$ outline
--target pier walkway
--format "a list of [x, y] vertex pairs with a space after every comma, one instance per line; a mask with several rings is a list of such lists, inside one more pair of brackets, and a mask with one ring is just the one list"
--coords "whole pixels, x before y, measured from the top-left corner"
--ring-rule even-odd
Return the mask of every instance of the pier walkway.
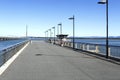
[[83, 54], [82, 54], [79, 52], [74, 51], [70, 49], [65, 48], [54, 45], [40, 41], [34, 41], [26, 47], [23, 51], [16, 59], [7, 69], [0, 77], [0, 80], [120, 80], [120, 65], [119, 65], [109, 62], [90, 56]]

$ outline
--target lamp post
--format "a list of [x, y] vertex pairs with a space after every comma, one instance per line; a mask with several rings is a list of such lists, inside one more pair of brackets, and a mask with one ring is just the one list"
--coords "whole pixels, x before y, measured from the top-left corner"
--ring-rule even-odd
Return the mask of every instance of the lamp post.
[[48, 29], [46, 32], [46, 37], [48, 41]]
[[48, 31], [45, 31], [45, 41], [47, 41], [48, 33]]
[[51, 29], [49, 29], [50, 33], [50, 38], [49, 39], [51, 44]]
[[62, 23], [60, 23], [59, 22], [58, 27], [60, 26], [60, 34], [62, 34]]
[[100, 0], [102, 1], [98, 2], [98, 4], [106, 4], [106, 58], [109, 58], [109, 53], [108, 46], [109, 48], [108, 39], [108, 0]]
[[28, 26], [26, 24], [26, 39], [28, 36]]
[[46, 31], [44, 32], [45, 34], [45, 38], [44, 38], [46, 42]]
[[75, 49], [75, 37], [74, 39], [75, 35], [75, 18], [73, 14], [73, 17], [68, 18], [69, 20], [73, 20], [73, 49]]
[[59, 25], [57, 25], [57, 35], [59, 35]]
[[55, 27], [52, 27], [53, 30], [54, 28], [54, 45], [55, 43]]

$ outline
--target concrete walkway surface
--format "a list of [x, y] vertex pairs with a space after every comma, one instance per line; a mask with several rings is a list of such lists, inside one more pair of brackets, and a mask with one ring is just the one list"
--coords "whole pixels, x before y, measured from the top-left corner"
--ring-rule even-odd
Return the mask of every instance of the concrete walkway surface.
[[79, 52], [78, 52], [68, 49], [47, 43], [46, 43], [42, 41], [33, 41], [33, 42], [26, 47], [26, 48], [17, 58], [7, 69], [0, 77], [0, 80], [120, 80], [120, 65], [119, 65], [112, 63], [86, 55]]

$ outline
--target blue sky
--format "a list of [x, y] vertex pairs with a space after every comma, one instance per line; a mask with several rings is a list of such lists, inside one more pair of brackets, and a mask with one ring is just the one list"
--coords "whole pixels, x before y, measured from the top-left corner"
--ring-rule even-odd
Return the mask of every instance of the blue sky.
[[[27, 24], [28, 26], [28, 35], [31, 36], [42, 36], [46, 35], [43, 33], [54, 26], [57, 28], [57, 24], [58, 24], [61, 22], [63, 26], [63, 33], [67, 34], [70, 36], [72, 36], [72, 21], [68, 20], [68, 18], [73, 16], [74, 14], [75, 16], [75, 35], [78, 36], [82, 37], [87, 36], [105, 36], [106, 22], [105, 23], [106, 19], [105, 10], [106, 9], [105, 5], [98, 5], [97, 2], [101, 0], [0, 0], [0, 36], [25, 36], [26, 26]], [[109, 0], [109, 36], [120, 36], [120, 9], [119, 11], [120, 5], [120, 0]]]

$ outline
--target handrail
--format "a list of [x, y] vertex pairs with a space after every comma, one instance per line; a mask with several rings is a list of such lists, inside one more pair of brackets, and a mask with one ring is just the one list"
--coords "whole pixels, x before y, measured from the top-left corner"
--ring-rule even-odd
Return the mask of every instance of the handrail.
[[0, 52], [0, 66], [1, 66], [9, 59], [17, 52], [29, 41], [27, 40], [20, 42], [13, 45], [9, 46], [5, 49], [2, 49]]
[[[76, 43], [86, 44], [95, 45], [106, 46], [106, 44], [97, 43], [93, 43], [83, 42], [75, 42]], [[111, 47], [120, 47], [120, 45], [108, 45]], [[72, 43], [74, 43], [70, 41], [69, 41], [66, 42]]]
[[[94, 43], [96, 44], [92, 43], [88, 43], [80, 42], [76, 42], [74, 43], [75, 45], [75, 49], [85, 51], [96, 54], [97, 55], [106, 56], [106, 45], [105, 44], [101, 44], [97, 43], [99, 44]], [[109, 47], [108, 51], [109, 49], [109, 58], [119, 61], [120, 61], [120, 46], [109, 45], [108, 49]], [[67, 41], [62, 42], [62, 45], [61, 42], [57, 41], [56, 40], [56, 44], [61, 45], [63, 46], [72, 48], [73, 47], [73, 42]]]

